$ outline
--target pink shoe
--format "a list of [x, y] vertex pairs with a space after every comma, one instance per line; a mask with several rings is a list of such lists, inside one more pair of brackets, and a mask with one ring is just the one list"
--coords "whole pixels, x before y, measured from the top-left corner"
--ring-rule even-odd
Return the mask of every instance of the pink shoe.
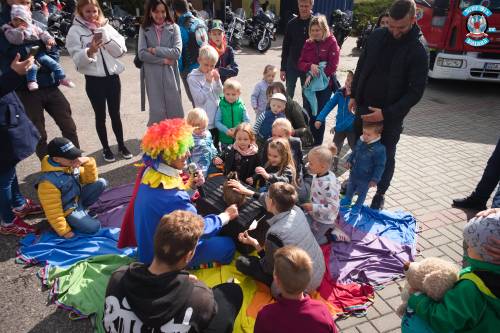
[[15, 215], [21, 218], [23, 218], [28, 215], [38, 214], [43, 212], [41, 206], [35, 203], [30, 199], [26, 199], [26, 203], [22, 206], [18, 208], [14, 208], [12, 211]]
[[35, 233], [36, 232], [36, 228], [35, 227], [31, 225], [26, 223], [23, 219], [19, 217], [15, 217], [13, 223], [17, 228], [23, 231], [24, 231], [25, 234], [31, 233]]
[[31, 91], [38, 90], [39, 88], [38, 84], [36, 83], [38, 82], [31, 81], [33, 82], [28, 82], [28, 85], [27, 86], [29, 91]]
[[20, 218], [16, 217], [13, 223], [7, 224], [1, 223], [0, 226], [0, 234], [7, 235], [12, 235], [20, 237], [23, 237], [29, 233], [35, 231], [32, 227], [28, 225], [21, 220], [22, 222], [23, 223], [30, 227], [32, 229], [28, 229], [19, 226], [20, 222], [19, 223]]
[[59, 81], [60, 84], [69, 88], [73, 88], [77, 86], [70, 80], [65, 78]]

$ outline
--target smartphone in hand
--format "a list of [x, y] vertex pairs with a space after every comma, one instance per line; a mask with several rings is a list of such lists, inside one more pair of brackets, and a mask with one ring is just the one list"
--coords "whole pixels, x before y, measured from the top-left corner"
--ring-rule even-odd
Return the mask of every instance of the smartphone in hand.
[[28, 57], [34, 57], [38, 52], [40, 48], [39, 46], [31, 46], [28, 52]]
[[102, 32], [96, 32], [93, 37], [94, 41], [99, 42], [101, 42], [103, 37], [103, 36]]

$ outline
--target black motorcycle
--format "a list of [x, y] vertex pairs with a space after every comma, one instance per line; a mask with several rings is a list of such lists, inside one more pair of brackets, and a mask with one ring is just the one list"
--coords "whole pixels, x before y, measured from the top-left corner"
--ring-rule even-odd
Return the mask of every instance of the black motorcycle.
[[352, 16], [338, 9], [331, 14], [332, 30], [335, 37], [340, 48], [341, 47], [349, 35], [352, 29]]
[[233, 12], [230, 6], [226, 6], [225, 11], [225, 21], [224, 23], [227, 43], [233, 47], [239, 48], [240, 42], [244, 36], [245, 30], [245, 19], [244, 12], [241, 8]]
[[279, 19], [270, 11], [265, 12], [263, 11], [259, 11], [256, 16], [247, 20], [245, 26], [245, 30], [244, 34], [245, 38], [249, 40], [251, 46], [255, 47], [259, 52], [264, 53], [270, 48], [273, 40], [276, 40], [276, 31]]
[[373, 30], [373, 26], [372, 26], [371, 22], [368, 22], [366, 26], [362, 31], [358, 37], [356, 43], [356, 48], [360, 50], [365, 47], [367, 41], [369, 36]]
[[49, 33], [53, 36], [56, 42], [59, 47], [64, 48], [66, 41], [66, 37], [73, 22], [74, 15], [73, 12], [67, 12], [63, 9], [62, 11], [56, 12], [49, 15], [47, 25], [47, 29]]
[[133, 39], [138, 37], [140, 23], [136, 17], [131, 15], [128, 15], [123, 17], [112, 16], [108, 17], [108, 21], [111, 26], [121, 35], [126, 39], [131, 38]]

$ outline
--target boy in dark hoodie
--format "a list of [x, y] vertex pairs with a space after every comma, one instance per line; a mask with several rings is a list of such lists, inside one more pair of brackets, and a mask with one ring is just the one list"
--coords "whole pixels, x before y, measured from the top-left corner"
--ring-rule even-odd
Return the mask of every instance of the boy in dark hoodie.
[[104, 319], [102, 323], [106, 332], [120, 332], [124, 333], [141, 332], [231, 332], [236, 317], [242, 304], [243, 296], [241, 289], [238, 285], [230, 283], [218, 285], [212, 290], [183, 269], [194, 256], [195, 248], [204, 230], [203, 218], [191, 212], [177, 210], [163, 217], [156, 230], [154, 241], [154, 259], [149, 267], [141, 263], [136, 262], [119, 269], [112, 274], [106, 291]]

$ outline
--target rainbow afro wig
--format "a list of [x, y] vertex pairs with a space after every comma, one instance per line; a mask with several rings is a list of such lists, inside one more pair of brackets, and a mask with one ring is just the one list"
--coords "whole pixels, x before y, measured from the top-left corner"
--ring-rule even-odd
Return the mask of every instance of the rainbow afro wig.
[[194, 128], [187, 124], [184, 119], [177, 118], [175, 119], [167, 119], [153, 125], [148, 128], [142, 140], [141, 147], [144, 152], [144, 156], [143, 159], [146, 165], [157, 165], [160, 163], [168, 163], [185, 155], [194, 144], [192, 134]]

